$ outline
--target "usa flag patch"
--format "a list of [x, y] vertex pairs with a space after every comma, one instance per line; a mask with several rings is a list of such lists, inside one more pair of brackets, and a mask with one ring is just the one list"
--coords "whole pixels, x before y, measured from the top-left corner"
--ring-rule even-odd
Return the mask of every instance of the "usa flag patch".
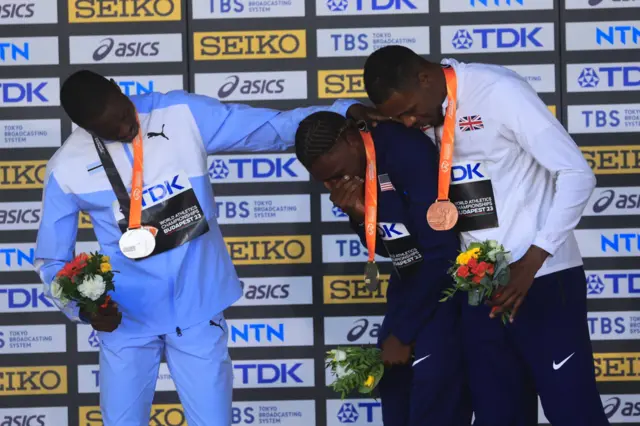
[[395, 189], [388, 176], [388, 174], [382, 174], [378, 176], [379, 184], [381, 192], [390, 191], [395, 191]]
[[482, 119], [480, 115], [474, 115], [470, 116], [466, 116], [459, 119], [459, 126], [460, 130], [464, 132], [468, 131], [479, 130], [484, 129], [484, 125]]

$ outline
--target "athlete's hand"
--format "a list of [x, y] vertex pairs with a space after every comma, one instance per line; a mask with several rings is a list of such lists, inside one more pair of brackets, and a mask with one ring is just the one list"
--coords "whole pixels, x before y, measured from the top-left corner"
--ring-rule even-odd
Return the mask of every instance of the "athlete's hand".
[[412, 345], [406, 345], [399, 340], [398, 338], [391, 334], [390, 334], [382, 344], [382, 352], [381, 357], [385, 365], [390, 366], [400, 364], [407, 364], [410, 360], [412, 349]]
[[368, 107], [362, 104], [356, 103], [349, 107], [347, 111], [347, 117], [353, 119], [357, 121], [364, 121], [371, 125], [372, 127], [376, 126], [378, 122], [392, 120], [392, 118], [387, 116], [382, 115], [381, 113], [374, 108]]
[[493, 300], [485, 303], [492, 307], [490, 318], [494, 318], [504, 311], [511, 311], [509, 321], [513, 322], [516, 314], [533, 282], [536, 274], [542, 266], [549, 253], [536, 246], [532, 245], [521, 259], [510, 265], [510, 280], [501, 293]]
[[106, 308], [100, 308], [97, 313], [88, 313], [81, 310], [81, 315], [89, 321], [93, 329], [97, 331], [112, 332], [120, 325], [122, 317], [122, 313], [117, 311], [117, 304], [110, 300]]
[[330, 199], [334, 205], [338, 207], [355, 221], [362, 223], [365, 217], [364, 192], [364, 183], [363, 179], [356, 177], [345, 176], [335, 184], [331, 183], [326, 186], [331, 190]]

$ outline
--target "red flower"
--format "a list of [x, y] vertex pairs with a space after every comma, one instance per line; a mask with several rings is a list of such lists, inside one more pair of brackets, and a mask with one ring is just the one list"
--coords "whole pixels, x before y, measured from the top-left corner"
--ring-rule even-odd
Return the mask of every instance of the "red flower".
[[472, 282], [476, 284], [480, 284], [480, 283], [482, 279], [482, 277], [477, 275], [472, 278]]
[[467, 266], [472, 269], [477, 266], [478, 263], [476, 258], [470, 258], [468, 262], [467, 261]]
[[104, 308], [103, 309], [107, 308], [111, 299], [111, 298], [108, 294], [105, 299], [105, 301], [101, 306], [100, 304], [100, 308]]
[[489, 264], [489, 265], [486, 272], [489, 275], [493, 275], [494, 271], [494, 266], [493, 264]]
[[465, 265], [463, 265], [459, 267], [456, 273], [458, 277], [465, 278], [467, 278], [469, 275], [469, 267]]
[[87, 254], [83, 253], [77, 256], [70, 262], [69, 262], [58, 272], [57, 277], [66, 277], [72, 280], [75, 276], [79, 274], [86, 265], [89, 258]]
[[484, 277], [487, 272], [489, 264], [488, 265], [485, 261], [481, 262], [473, 268], [471, 270], [473, 274], [480, 277], [480, 278]]

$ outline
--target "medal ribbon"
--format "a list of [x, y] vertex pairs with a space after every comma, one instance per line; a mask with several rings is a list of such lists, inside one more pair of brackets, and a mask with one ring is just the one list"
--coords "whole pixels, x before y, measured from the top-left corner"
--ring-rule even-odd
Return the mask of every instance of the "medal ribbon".
[[457, 77], [455, 71], [452, 67], [442, 68], [445, 76], [448, 101], [443, 129], [443, 133], [441, 142], [438, 183], [438, 201], [448, 201], [451, 177], [451, 170], [454, 148], [454, 137], [456, 122], [457, 94]]
[[136, 119], [138, 126], [138, 132], [132, 142], [133, 148], [133, 164], [130, 209], [129, 222], [129, 229], [137, 229], [141, 227], [142, 197], [143, 173], [143, 146], [142, 131], [138, 115], [136, 113]]
[[365, 230], [366, 242], [368, 253], [368, 262], [373, 263], [375, 256], [377, 229], [377, 218], [378, 196], [376, 178], [377, 174], [376, 161], [376, 154], [373, 140], [369, 131], [365, 130], [360, 130], [360, 134], [364, 143], [366, 155], [365, 192]]

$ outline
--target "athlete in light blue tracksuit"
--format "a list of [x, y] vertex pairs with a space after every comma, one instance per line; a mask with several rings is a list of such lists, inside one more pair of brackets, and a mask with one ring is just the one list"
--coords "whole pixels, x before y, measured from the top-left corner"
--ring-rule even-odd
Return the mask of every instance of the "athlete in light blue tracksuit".
[[[242, 296], [241, 287], [216, 220], [214, 197], [207, 170], [207, 154], [234, 151], [281, 151], [292, 145], [299, 121], [311, 113], [323, 109], [356, 116], [381, 119], [362, 105], [338, 99], [331, 107], [302, 108], [286, 112], [220, 103], [214, 99], [180, 91], [125, 97], [115, 84], [90, 71], [80, 71], [69, 78], [62, 87], [61, 102], [70, 118], [81, 127], [72, 133], [48, 163], [44, 188], [42, 220], [37, 239], [36, 268], [50, 297], [49, 285], [63, 265], [73, 257], [80, 210], [90, 215], [101, 253], [110, 257], [114, 269], [116, 290], [112, 296], [121, 315], [112, 306], [104, 313], [87, 318], [72, 304], [63, 307], [56, 298], [58, 305], [73, 322], [89, 322], [100, 332], [100, 402], [105, 426], [139, 426], [148, 423], [161, 357], [164, 352], [190, 426], [227, 426], [231, 424], [232, 368], [227, 348], [227, 328], [222, 312]], [[119, 249], [119, 239], [127, 224], [123, 209], [105, 172], [106, 160], [99, 156], [92, 135], [104, 142], [111, 160], [128, 191], [131, 185], [132, 151], [129, 143], [137, 133], [136, 111], [144, 139], [143, 223], [151, 221], [159, 228], [158, 246], [151, 256], [137, 261], [126, 258]], [[175, 218], [188, 213], [199, 232]]]

